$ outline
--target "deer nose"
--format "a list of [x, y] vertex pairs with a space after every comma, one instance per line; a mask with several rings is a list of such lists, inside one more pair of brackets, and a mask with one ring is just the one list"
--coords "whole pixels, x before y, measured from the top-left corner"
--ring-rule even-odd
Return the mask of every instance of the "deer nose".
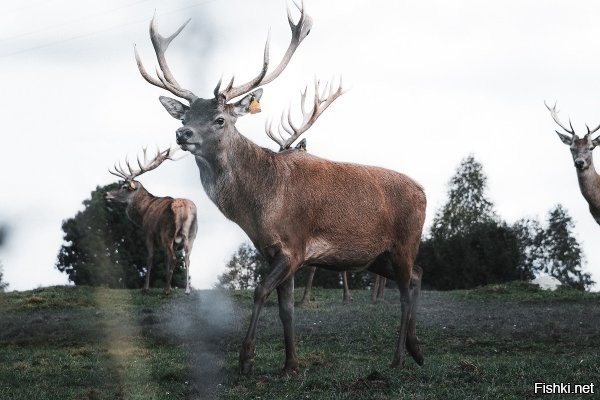
[[574, 161], [576, 168], [580, 169], [584, 169], [583, 168], [585, 164], [586, 163], [582, 160], [579, 159]]
[[177, 142], [183, 141], [187, 140], [191, 138], [193, 134], [193, 132], [190, 128], [182, 127], [176, 130], [176, 136]]

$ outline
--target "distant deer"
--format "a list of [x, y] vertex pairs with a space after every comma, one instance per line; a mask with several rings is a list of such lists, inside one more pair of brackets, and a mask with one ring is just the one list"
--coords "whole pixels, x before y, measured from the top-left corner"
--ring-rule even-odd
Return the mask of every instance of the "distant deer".
[[600, 144], [600, 136], [592, 138], [593, 134], [600, 129], [600, 125], [593, 129], [587, 128], [587, 133], [581, 138], [576, 135], [571, 123], [569, 122], [570, 129], [560, 122], [556, 108], [556, 104], [551, 108], [545, 103], [555, 123], [570, 135], [568, 136], [557, 131], [556, 132], [563, 143], [569, 146], [577, 173], [578, 180], [580, 189], [583, 196], [588, 203], [590, 212], [597, 223], [600, 224], [600, 178], [595, 169], [593, 162], [593, 149]]
[[[292, 371], [298, 368], [294, 328], [294, 273], [304, 264], [333, 269], [338, 271], [367, 269], [397, 282], [401, 297], [400, 331], [391, 366], [399, 367], [404, 364], [406, 347], [420, 365], [423, 361], [414, 329], [416, 308], [411, 286], [414, 260], [417, 254], [425, 217], [426, 198], [422, 187], [406, 175], [383, 168], [325, 160], [305, 152], [293, 151], [275, 152], [257, 145], [239, 133], [235, 126], [238, 118], [252, 111], [252, 105], [263, 95], [259, 87], [269, 83], [279, 76], [302, 41], [310, 31], [313, 20], [298, 6], [301, 14], [296, 24], [287, 10], [293, 38], [279, 65], [269, 74], [268, 39], [261, 72], [247, 83], [233, 87], [233, 79], [223, 88], [218, 82], [213, 98], [203, 99], [181, 86], [174, 78], [166, 62], [164, 51], [183, 27], [167, 38], [158, 35], [155, 18], [150, 24], [150, 33], [160, 68], [156, 79], [145, 71], [136, 50], [136, 60], [141, 74], [150, 83], [186, 100], [189, 106], [167, 96], [158, 98], [170, 115], [184, 123], [176, 132], [177, 143], [195, 156], [202, 184], [208, 196], [225, 216], [239, 225], [270, 264], [271, 272], [256, 286], [251, 320], [239, 354], [240, 373], [246, 374], [251, 371], [255, 357], [258, 318], [266, 299], [273, 290], [277, 289], [280, 318], [283, 325], [286, 357], [284, 371]], [[330, 92], [323, 97], [317, 84], [311, 108], [307, 111], [303, 103], [303, 122], [297, 127], [288, 116], [287, 132], [293, 132], [289, 138], [278, 141], [283, 149], [310, 127], [324, 110], [343, 91], [331, 85]]]
[[127, 161], [128, 173], [121, 167], [116, 165], [110, 173], [124, 180], [120, 187], [106, 193], [105, 197], [108, 202], [114, 201], [127, 204], [126, 213], [129, 219], [143, 230], [147, 252], [147, 271], [144, 286], [145, 291], [149, 289], [150, 275], [153, 263], [153, 255], [155, 243], [160, 245], [166, 253], [166, 281], [164, 290], [165, 294], [170, 294], [172, 276], [177, 263], [176, 252], [183, 250], [186, 270], [186, 294], [190, 293], [189, 271], [190, 265], [190, 256], [197, 231], [197, 217], [196, 206], [191, 200], [179, 198], [165, 197], [157, 197], [148, 192], [139, 181], [133, 179], [144, 173], [156, 168], [164, 161], [171, 158], [173, 150], [169, 149], [158, 153], [152, 160], [148, 161], [146, 157], [146, 149], [144, 149], [144, 162], [137, 158], [139, 169], [135, 170]]

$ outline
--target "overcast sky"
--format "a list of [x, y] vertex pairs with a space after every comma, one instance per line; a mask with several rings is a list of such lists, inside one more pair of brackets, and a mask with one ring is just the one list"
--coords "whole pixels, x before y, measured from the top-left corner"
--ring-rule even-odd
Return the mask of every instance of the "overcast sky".
[[[563, 119], [571, 118], [576, 131], [584, 132], [586, 125], [600, 124], [600, 2], [556, 0], [454, 1], [443, 0], [393, 1], [307, 0], [307, 10], [314, 20], [313, 28], [284, 73], [266, 88], [262, 100], [263, 113], [242, 118], [237, 125], [240, 132], [261, 145], [276, 149], [264, 133], [265, 119], [279, 114], [316, 75], [324, 80], [341, 74], [349, 91], [336, 101], [306, 134], [309, 152], [329, 159], [377, 165], [404, 172], [424, 185], [428, 198], [427, 229], [436, 210], [444, 203], [448, 181], [461, 159], [471, 153], [483, 164], [489, 186], [489, 195], [501, 217], [510, 223], [525, 216], [546, 219], [548, 209], [561, 202], [576, 221], [576, 233], [588, 260], [585, 268], [600, 282], [600, 227], [594, 222], [581, 195], [569, 150], [554, 133], [555, 125], [542, 102], [557, 103]], [[166, 56], [178, 81], [201, 97], [209, 97], [220, 76], [235, 74], [241, 82], [255, 76], [260, 66], [264, 42], [271, 27], [271, 58], [278, 59], [287, 47], [290, 36], [284, 0], [77, 1], [67, 0], [0, 2], [0, 65], [2, 125], [0, 136], [0, 220], [10, 227], [7, 243], [0, 251], [0, 258], [10, 291], [67, 283], [67, 278], [53, 267], [62, 241], [61, 221], [75, 215], [95, 187], [115, 181], [106, 169], [129, 154], [130, 159], [144, 146], [169, 147], [179, 124], [161, 107], [157, 96], [169, 94], [145, 82], [136, 69], [132, 45], [136, 43], [148, 70], [153, 71], [155, 60], [148, 34], [148, 23], [156, 9], [161, 33], [168, 35], [189, 17], [192, 21], [171, 46]], [[210, 288], [232, 253], [246, 237], [238, 227], [221, 215], [204, 193], [192, 156], [175, 163], [169, 163], [139, 179], [152, 194], [191, 198], [199, 209], [199, 228], [191, 263], [192, 286]]]

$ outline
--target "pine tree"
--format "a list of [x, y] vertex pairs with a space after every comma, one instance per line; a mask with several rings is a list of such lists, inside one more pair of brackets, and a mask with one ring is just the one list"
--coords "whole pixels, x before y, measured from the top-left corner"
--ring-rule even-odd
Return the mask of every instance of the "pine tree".
[[485, 192], [487, 188], [487, 178], [483, 171], [483, 167], [471, 154], [462, 160], [448, 185], [448, 199], [446, 204], [435, 214], [431, 230], [431, 236], [438, 239], [447, 238], [463, 233], [476, 224], [493, 222], [498, 219], [493, 209], [493, 203], [486, 197]]
[[544, 257], [546, 262], [539, 269], [553, 276], [559, 280], [564, 284], [583, 291], [593, 285], [590, 274], [582, 271], [583, 265], [585, 261], [583, 252], [576, 237], [573, 235], [574, 223], [568, 212], [563, 206], [559, 204], [549, 211], [547, 227], [544, 232], [543, 238], [541, 241], [541, 245], [544, 250]]
[[519, 267], [519, 244], [515, 233], [503, 222], [498, 217], [493, 208], [493, 202], [486, 197], [487, 179], [483, 171], [483, 166], [470, 154], [459, 165], [448, 186], [448, 201], [435, 214], [429, 237], [422, 243], [417, 262], [424, 266], [423, 285], [439, 289], [450, 289], [469, 288], [486, 284], [503, 282], [524, 278], [524, 274]]

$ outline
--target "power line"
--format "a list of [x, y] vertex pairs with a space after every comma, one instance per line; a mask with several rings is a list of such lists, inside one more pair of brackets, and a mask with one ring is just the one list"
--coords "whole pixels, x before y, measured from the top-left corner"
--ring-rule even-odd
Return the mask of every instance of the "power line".
[[121, 6], [99, 13], [91, 14], [66, 21], [60, 24], [51, 25], [27, 32], [22, 33], [7, 37], [0, 38], [0, 42], [16, 39], [33, 35], [34, 34], [44, 32], [55, 29], [60, 28], [91, 19], [110, 14], [116, 11], [131, 7], [149, 0], [140, 0], [133, 3], [126, 5]]
[[[95, 35], [117, 29], [137, 24], [143, 23], [149, 21], [145, 17], [144, 19], [140, 19], [126, 23], [117, 25], [111, 27], [73, 36], [39, 45], [4, 54], [0, 54], [0, 59], [22, 54], [34, 51], [66, 42], [83, 38]], [[166, 12], [157, 15], [164, 16], [174, 14], [189, 9], [201, 6], [219, 0], [205, 0], [200, 2]], [[139, 3], [147, 0], [141, 0], [135, 4]]]

